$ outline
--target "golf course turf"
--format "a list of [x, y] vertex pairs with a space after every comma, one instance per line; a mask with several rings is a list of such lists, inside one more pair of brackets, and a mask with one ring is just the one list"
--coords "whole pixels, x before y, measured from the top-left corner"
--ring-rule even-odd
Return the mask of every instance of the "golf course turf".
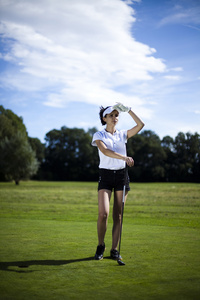
[[200, 298], [200, 184], [188, 183], [132, 183], [124, 211], [123, 228], [120, 252], [126, 265], [122, 266], [109, 258], [111, 244], [112, 222], [112, 211], [113, 197], [111, 201], [111, 207], [105, 241], [106, 247], [103, 261], [95, 261], [94, 256], [97, 244], [97, 232], [96, 228], [97, 212], [97, 183], [87, 182], [50, 182], [22, 181], [18, 187], [13, 183], [0, 183], [0, 236], [1, 240], [0, 255], [0, 299], [101, 299], [140, 299], [144, 300], [153, 299], [160, 300], [165, 299], [196, 300]]

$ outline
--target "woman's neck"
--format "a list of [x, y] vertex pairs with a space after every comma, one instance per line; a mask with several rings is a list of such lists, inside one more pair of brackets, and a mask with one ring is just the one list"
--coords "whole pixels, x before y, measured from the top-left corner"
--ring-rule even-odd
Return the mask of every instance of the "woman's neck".
[[116, 130], [115, 127], [111, 127], [107, 126], [105, 130], [113, 135], [114, 134]]

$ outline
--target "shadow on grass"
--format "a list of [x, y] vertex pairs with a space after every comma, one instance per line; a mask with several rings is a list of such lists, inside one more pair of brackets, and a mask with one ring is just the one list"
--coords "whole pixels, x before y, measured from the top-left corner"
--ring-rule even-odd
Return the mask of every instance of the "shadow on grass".
[[[91, 257], [78, 259], [64, 260], [33, 260], [23, 261], [5, 262], [0, 262], [0, 270], [14, 272], [20, 273], [25, 272], [33, 272], [35, 271], [27, 270], [28, 267], [33, 266], [58, 266], [65, 265], [78, 262], [90, 261], [94, 260], [94, 256]], [[13, 267], [19, 267], [16, 269], [9, 269]]]

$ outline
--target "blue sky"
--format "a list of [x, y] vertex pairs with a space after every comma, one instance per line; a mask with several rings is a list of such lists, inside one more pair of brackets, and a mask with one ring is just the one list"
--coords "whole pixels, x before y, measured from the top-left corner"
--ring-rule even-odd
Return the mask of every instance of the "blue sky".
[[[105, 0], [0, 0], [0, 103], [6, 108], [23, 117], [29, 136], [38, 138], [43, 142], [46, 133], [54, 128], [59, 129], [63, 126], [88, 129], [93, 127], [102, 128], [98, 116], [100, 105], [106, 106], [121, 102], [132, 107], [133, 111], [145, 122], [145, 129], [154, 131], [161, 138], [167, 135], [174, 137], [180, 132], [200, 132], [200, 0], [194, 0], [143, 0], [139, 1]], [[132, 127], [133, 123], [129, 115], [122, 113], [118, 125], [118, 129], [128, 129]]]

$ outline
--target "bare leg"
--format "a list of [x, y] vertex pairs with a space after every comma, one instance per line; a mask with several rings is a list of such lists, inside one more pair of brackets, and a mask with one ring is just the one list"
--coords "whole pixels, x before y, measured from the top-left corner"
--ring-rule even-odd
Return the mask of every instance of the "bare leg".
[[103, 190], [99, 190], [98, 195], [98, 208], [99, 212], [98, 216], [97, 227], [98, 237], [99, 245], [103, 245], [104, 243], [105, 234], [107, 229], [107, 222], [109, 214], [109, 207], [111, 195], [112, 192], [109, 190], [101, 189]]
[[[119, 241], [121, 224], [122, 203], [123, 193], [123, 191], [116, 191], [114, 195], [113, 215], [113, 221], [112, 238], [112, 249], [116, 249], [117, 250], [118, 245]], [[126, 192], [125, 199], [126, 200], [128, 192]]]

